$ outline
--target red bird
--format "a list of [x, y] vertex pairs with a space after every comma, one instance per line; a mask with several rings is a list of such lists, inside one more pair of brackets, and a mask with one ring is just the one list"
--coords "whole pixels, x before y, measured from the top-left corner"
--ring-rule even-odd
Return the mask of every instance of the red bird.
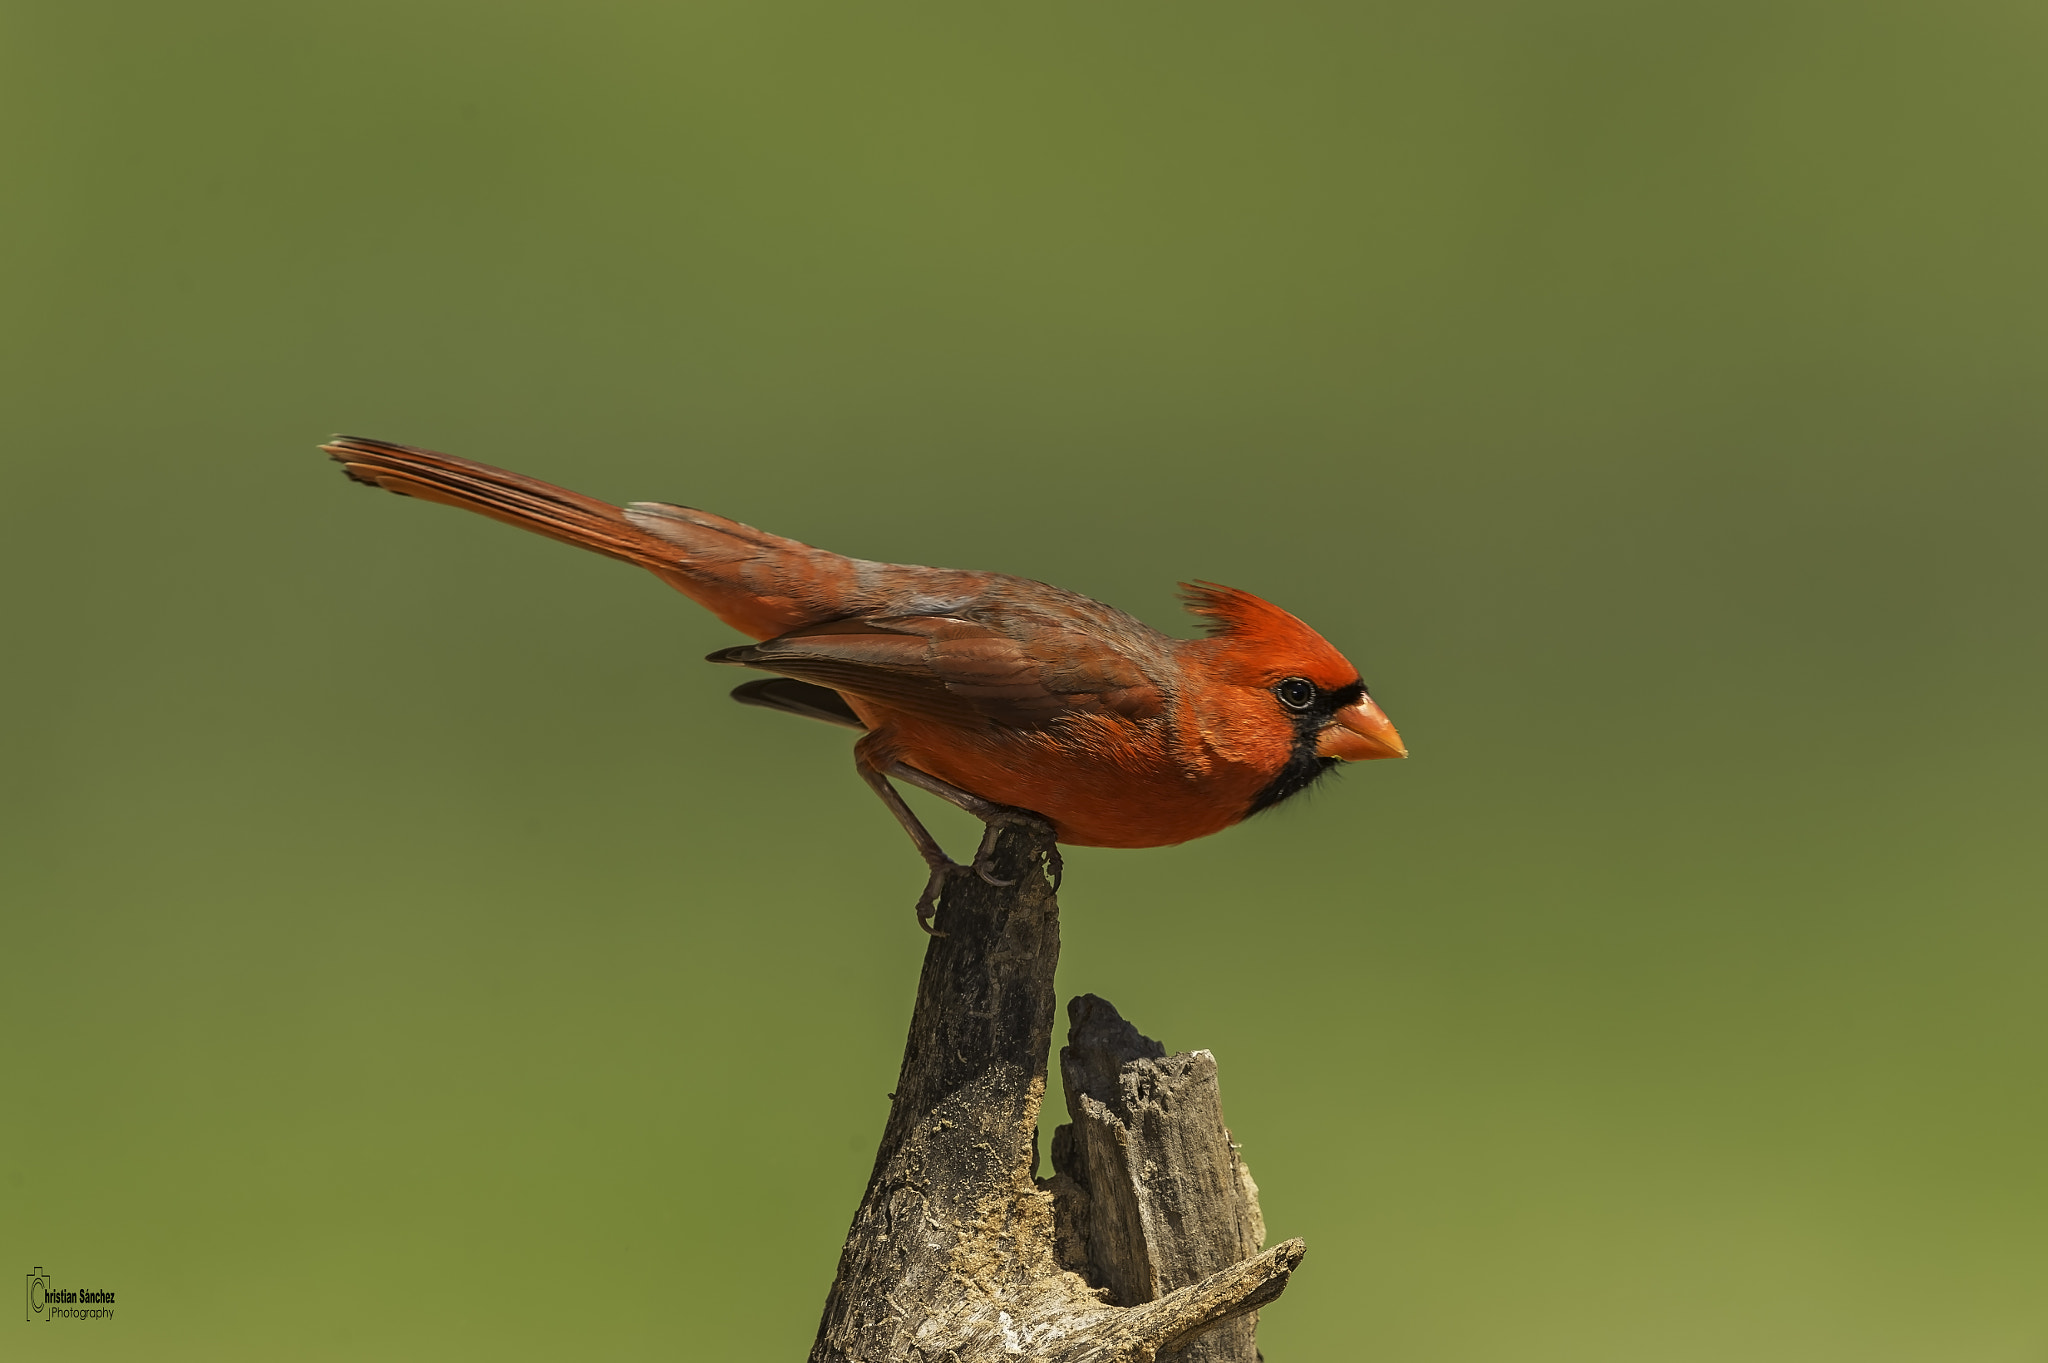
[[931, 872], [916, 913], [926, 929], [954, 864], [890, 784], [891, 776], [946, 799], [989, 825], [972, 869], [993, 882], [988, 859], [1003, 825], [1048, 822], [1063, 844], [1128, 848], [1175, 844], [1214, 833], [1304, 790], [1339, 762], [1407, 756], [1397, 732], [1345, 657], [1295, 616], [1243, 591], [1205, 583], [1183, 587], [1189, 610], [1207, 620], [1209, 638], [1176, 640], [1097, 600], [1010, 575], [848, 559], [696, 509], [643, 501], [621, 507], [476, 462], [367, 439], [340, 437], [323, 447], [355, 481], [476, 512], [644, 567], [759, 643], [713, 652], [708, 660], [781, 674], [737, 687], [735, 700], [864, 730], [854, 749], [857, 769], [907, 831]]

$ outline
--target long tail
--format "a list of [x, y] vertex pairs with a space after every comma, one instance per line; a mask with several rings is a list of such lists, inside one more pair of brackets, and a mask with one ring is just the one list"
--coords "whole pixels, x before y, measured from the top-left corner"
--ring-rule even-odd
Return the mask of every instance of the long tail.
[[848, 609], [859, 578], [853, 561], [704, 511], [662, 503], [637, 502], [621, 507], [502, 469], [440, 453], [366, 438], [338, 436], [321, 448], [354, 480], [399, 494], [462, 508], [645, 568], [707, 607], [726, 623], [757, 639], [768, 639], [799, 626], [836, 618]]
[[352, 480], [403, 495], [463, 508], [561, 541], [658, 571], [677, 568], [681, 556], [676, 548], [631, 524], [620, 507], [532, 478], [436, 452], [358, 437], [338, 436], [322, 448]]

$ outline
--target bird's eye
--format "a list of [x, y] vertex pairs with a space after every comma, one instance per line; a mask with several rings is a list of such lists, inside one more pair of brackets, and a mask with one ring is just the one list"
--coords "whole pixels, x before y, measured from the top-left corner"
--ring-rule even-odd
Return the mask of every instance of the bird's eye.
[[1304, 678], [1292, 677], [1279, 682], [1275, 688], [1275, 693], [1284, 705], [1297, 711], [1308, 709], [1316, 699], [1317, 692], [1314, 684]]

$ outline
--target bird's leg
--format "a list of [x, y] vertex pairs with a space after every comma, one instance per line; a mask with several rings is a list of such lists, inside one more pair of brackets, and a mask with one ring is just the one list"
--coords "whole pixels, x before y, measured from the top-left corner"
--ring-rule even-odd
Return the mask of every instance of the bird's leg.
[[[986, 882], [999, 888], [1016, 883], [995, 877], [992, 870], [992, 858], [1003, 827], [1022, 827], [1050, 836], [1053, 831], [1050, 821], [1033, 812], [992, 802], [899, 761], [886, 768], [888, 774], [949, 802], [984, 822], [985, 831], [971, 867]], [[1055, 844], [1049, 856], [1049, 868], [1056, 891], [1063, 871], [1062, 860]]]
[[955, 871], [967, 869], [953, 862], [892, 785], [885, 774], [865, 760], [856, 750], [856, 766], [861, 776], [878, 795], [910, 837], [916, 849], [929, 868], [928, 881], [914, 908], [920, 926], [928, 935], [945, 936], [931, 924], [947, 877]]
[[[991, 802], [898, 760], [889, 739], [880, 731], [867, 733], [855, 746], [856, 768], [906, 832], [929, 869], [928, 882], [915, 907], [920, 926], [929, 934], [940, 935], [931, 924], [949, 874], [971, 869], [987, 883], [1000, 887], [1015, 884], [994, 875], [992, 858], [1003, 827], [1025, 827], [1048, 837], [1054, 832], [1051, 823], [1033, 812]], [[952, 861], [894, 787], [889, 779], [893, 776], [951, 803], [983, 821], [987, 827], [971, 866], [963, 867]], [[1048, 867], [1057, 890], [1063, 867], [1056, 846], [1050, 853]]]

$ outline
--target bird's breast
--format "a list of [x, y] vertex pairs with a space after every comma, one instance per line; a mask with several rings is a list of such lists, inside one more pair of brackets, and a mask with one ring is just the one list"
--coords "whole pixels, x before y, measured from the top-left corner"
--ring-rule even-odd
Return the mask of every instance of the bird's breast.
[[1039, 813], [1054, 823], [1059, 841], [1068, 845], [1135, 848], [1177, 844], [1218, 832], [1241, 820], [1270, 775], [1242, 763], [1218, 760], [1212, 749], [1187, 743], [1170, 723], [1135, 723], [1107, 716], [1078, 717], [1044, 729], [966, 731], [908, 716], [895, 716], [889, 726], [905, 762], [986, 799]]

